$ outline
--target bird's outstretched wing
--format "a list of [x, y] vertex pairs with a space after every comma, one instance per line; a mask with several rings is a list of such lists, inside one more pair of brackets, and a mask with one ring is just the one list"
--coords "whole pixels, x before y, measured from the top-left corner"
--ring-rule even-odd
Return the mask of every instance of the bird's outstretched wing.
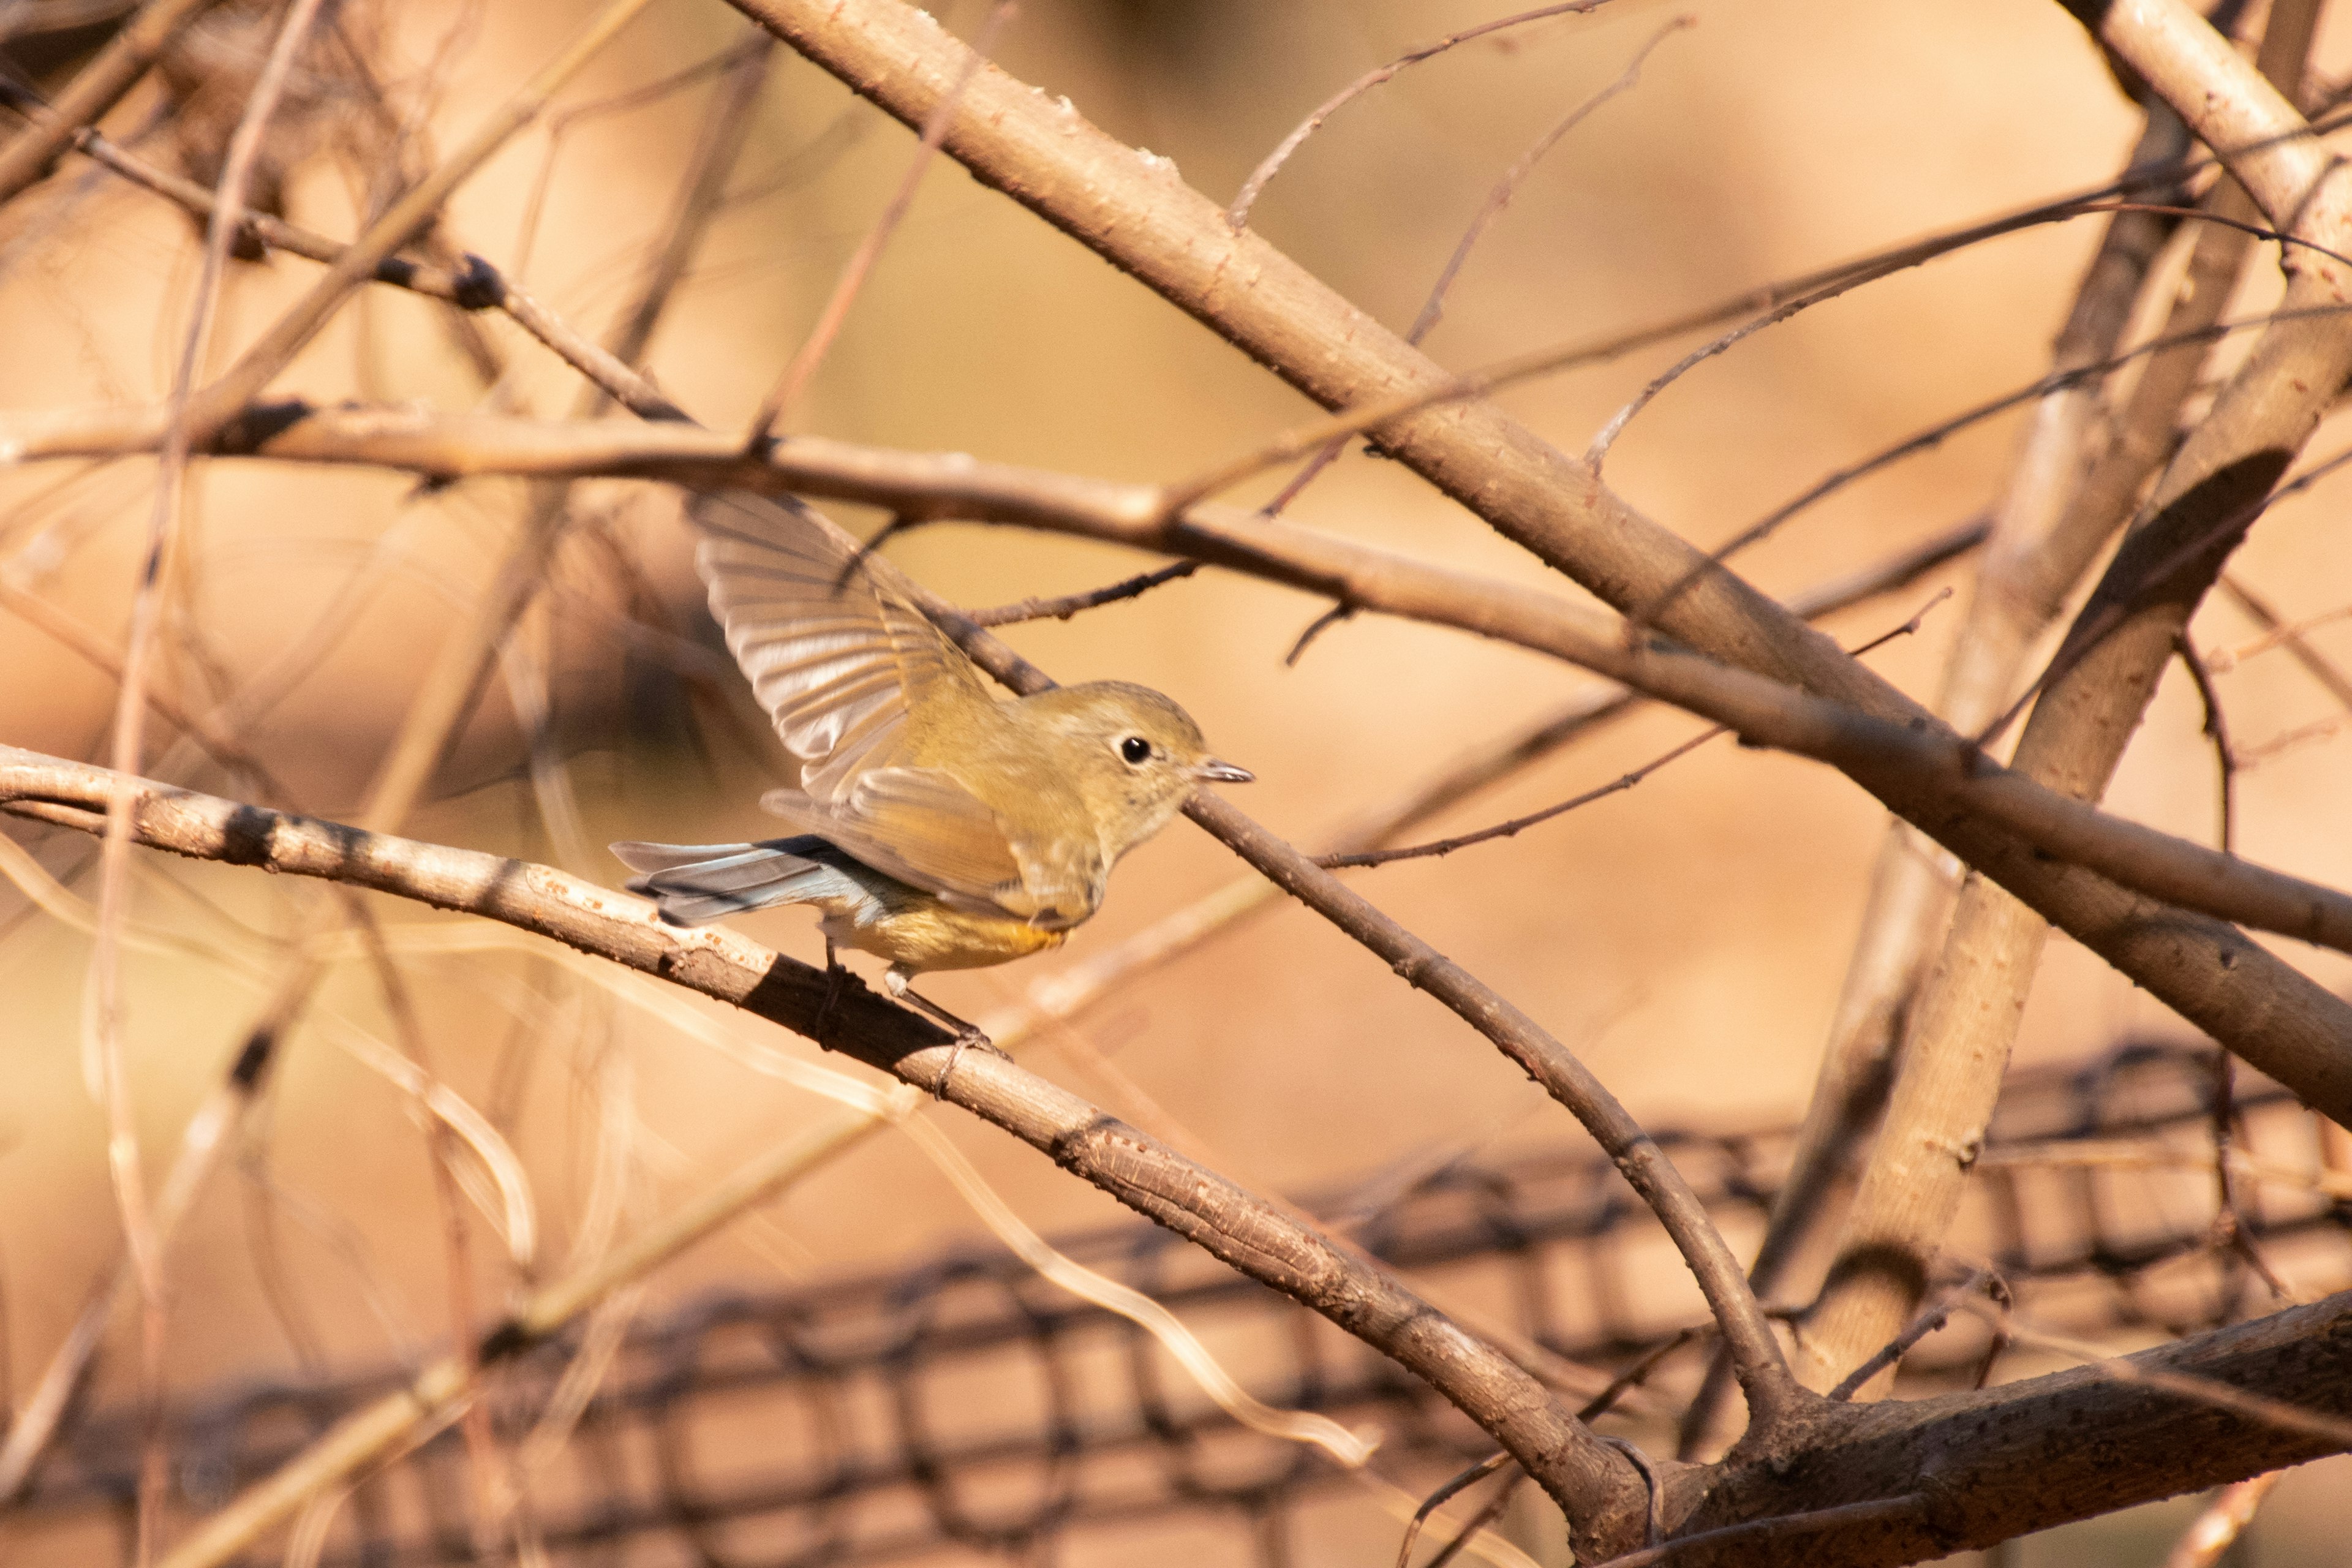
[[803, 830], [822, 835], [874, 868], [968, 908], [1052, 921], [1069, 897], [1034, 897], [997, 815], [950, 776], [914, 756], [911, 710], [922, 705], [933, 712], [993, 703], [975, 667], [921, 612], [860, 559], [856, 543], [795, 500], [712, 493], [698, 499], [691, 510], [702, 536], [696, 560], [730, 647], [788, 750], [803, 764], [799, 790], [773, 792], [762, 804]]
[[797, 500], [728, 493], [702, 495], [690, 509], [702, 535], [696, 561], [730, 647], [788, 750], [803, 763], [802, 790], [818, 802], [836, 799], [861, 770], [906, 763], [909, 702], [990, 700], [974, 666], [915, 607], [861, 561], [856, 542]]

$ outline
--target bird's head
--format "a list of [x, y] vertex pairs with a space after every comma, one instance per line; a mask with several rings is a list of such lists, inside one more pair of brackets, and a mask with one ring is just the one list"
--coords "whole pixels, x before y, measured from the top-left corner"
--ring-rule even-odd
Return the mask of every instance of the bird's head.
[[1056, 736], [1056, 746], [1113, 859], [1164, 826], [1203, 783], [1249, 783], [1252, 773], [1212, 756], [1197, 724], [1178, 704], [1158, 691], [1130, 683], [1105, 681], [1036, 693], [1023, 702]]

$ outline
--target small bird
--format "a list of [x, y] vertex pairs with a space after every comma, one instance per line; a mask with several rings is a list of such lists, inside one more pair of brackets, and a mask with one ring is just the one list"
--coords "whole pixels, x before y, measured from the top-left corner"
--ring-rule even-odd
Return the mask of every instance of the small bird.
[[621, 842], [610, 847], [637, 875], [627, 889], [654, 897], [666, 921], [690, 926], [784, 902], [816, 906], [837, 995], [837, 944], [887, 958], [885, 988], [957, 1029], [960, 1046], [986, 1041], [973, 1026], [908, 990], [909, 980], [927, 971], [987, 966], [1055, 947], [1100, 907], [1112, 864], [1167, 824], [1202, 784], [1251, 782], [1253, 773], [1211, 756], [1197, 724], [1171, 700], [1144, 686], [1105, 680], [1000, 700], [972, 661], [874, 568], [855, 541], [798, 500], [709, 493], [689, 509], [701, 535], [696, 563], [731, 652], [802, 771], [798, 788], [770, 791], [761, 804], [796, 830], [793, 836], [752, 843], [698, 846]]

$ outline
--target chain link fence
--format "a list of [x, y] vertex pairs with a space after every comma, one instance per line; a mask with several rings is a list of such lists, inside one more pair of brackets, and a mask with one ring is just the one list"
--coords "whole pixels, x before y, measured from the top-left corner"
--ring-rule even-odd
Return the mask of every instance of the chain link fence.
[[[1369, 1476], [1349, 1474], [1317, 1449], [1252, 1433], [1212, 1404], [1141, 1329], [1063, 1294], [998, 1249], [960, 1249], [899, 1272], [780, 1293], [707, 1295], [599, 1340], [593, 1329], [499, 1369], [487, 1396], [496, 1428], [529, 1479], [517, 1521], [530, 1549], [561, 1563], [856, 1564], [919, 1560], [1196, 1561], [1290, 1563], [1318, 1537], [1378, 1526], [1393, 1552], [1393, 1513], [1493, 1445], [1417, 1382], [1287, 1300], [1233, 1275], [1156, 1227], [1139, 1224], [1062, 1239], [1066, 1253], [1165, 1302], [1257, 1397], [1382, 1434]], [[2126, 1347], [2271, 1310], [2283, 1292], [2309, 1297], [2352, 1282], [2352, 1184], [2336, 1135], [2266, 1080], [2231, 1084], [2209, 1050], [2138, 1043], [2074, 1068], [2021, 1074], [2006, 1093], [1951, 1251], [1959, 1270], [1990, 1265], [2023, 1316], [2041, 1327]], [[1398, 1170], [1312, 1209], [1577, 1401], [1704, 1318], [1696, 1291], [1646, 1209], [1589, 1144]], [[163, 1421], [176, 1507], [215, 1510], [402, 1378], [389, 1372], [320, 1384], [254, 1382], [173, 1408]], [[372, 1568], [475, 1560], [476, 1487], [458, 1433], [444, 1429], [361, 1483], [340, 1510], [321, 1562]], [[96, 1410], [76, 1422], [49, 1460], [19, 1522], [26, 1543], [100, 1531], [128, 1544], [143, 1431], [136, 1413]], [[1790, 1138], [1788, 1131], [1661, 1136], [1736, 1247], [1758, 1236]], [[1905, 1393], [2041, 1370], [1981, 1318], [1958, 1314], [1904, 1361]], [[1706, 1363], [1706, 1336], [1685, 1335], [1606, 1420], [1648, 1445], [1664, 1447]]]

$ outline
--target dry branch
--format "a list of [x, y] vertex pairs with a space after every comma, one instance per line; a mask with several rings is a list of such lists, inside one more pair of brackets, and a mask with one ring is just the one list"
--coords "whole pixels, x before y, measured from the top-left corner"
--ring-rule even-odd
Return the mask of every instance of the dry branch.
[[[1329, 408], [1444, 389], [1453, 378], [1254, 233], [1234, 231], [1216, 205], [1056, 101], [990, 66], [973, 77], [943, 149], [974, 174], [1071, 235]], [[2275, 1075], [2336, 1071], [2352, 1032], [2352, 1008], [2221, 922], [2138, 896], [2084, 868], [2044, 860], [2012, 833], [1984, 820], [1951, 822], [1948, 845], [2214, 1037]], [[1578, 464], [1491, 405], [1471, 401], [1402, 416], [1377, 429], [1378, 445], [1496, 528], [1623, 612], [1649, 605], [1703, 563], [1699, 552], [1633, 509]], [[970, 51], [925, 16], [894, 0], [735, 0], [741, 10], [906, 124], [919, 125], [962, 70]], [[1904, 725], [1935, 723], [1919, 707], [1727, 570], [1709, 570], [1659, 616], [1658, 628], [1698, 652]], [[2259, 147], [2242, 158], [2269, 174], [2305, 156], [2286, 147]], [[2247, 147], [2217, 129], [2209, 142]], [[1906, 800], [1896, 809], [1927, 813], [1926, 802]]]
[[[1751, 1269], [1751, 1285], [1762, 1297], [1774, 1297], [1802, 1243], [1832, 1216], [1828, 1193], [1884, 1106], [1902, 1026], [1950, 906], [1955, 877], [1933, 846], [1911, 824], [1892, 819], [1872, 872], [1858, 937], [1844, 975], [1804, 1120]], [[2009, 487], [1999, 504], [1962, 623], [1948, 652], [1935, 710], [1959, 733], [1973, 733], [1990, 721], [2015, 686], [2032, 639], [2058, 607], [2053, 600], [2039, 620], [2021, 606], [2021, 583], [2029, 577], [2071, 584], [2086, 563], [2043, 571], [2048, 537], [2079, 491], [2078, 454], [2098, 405], [2096, 386], [2084, 383], [2055, 391], [2034, 406]], [[2129, 321], [2132, 308], [2173, 226], [2159, 215], [2132, 211], [2111, 217], [2053, 351], [2053, 368], [2063, 372], [2111, 358]], [[2126, 168], [2178, 163], [2190, 143], [2179, 118], [2158, 104]], [[1718, 1400], [1719, 1374], [1712, 1374], [1685, 1420], [1681, 1447], [1686, 1458], [1706, 1442]]]
[[[1958, 731], [1975, 734], [1991, 724], [2018, 685], [2025, 658], [2104, 542], [2123, 525], [2147, 480], [2174, 445], [2176, 425], [2251, 245], [2244, 234], [2213, 224], [2198, 232], [2181, 289], [2156, 341], [2178, 343], [2149, 356], [2086, 476], [2080, 463], [2096, 399], [2091, 385], [2069, 386], [2038, 404], [1959, 635], [1951, 647], [1936, 710]], [[1951, 903], [1951, 877], [1911, 828], [1893, 825], [1874, 870], [1859, 942], [1847, 972], [1806, 1121], [1751, 1276], [1759, 1293], [1772, 1294], [1802, 1237], [1827, 1216], [1824, 1187], [1885, 1105], [1898, 1041]], [[2160, 247], [2175, 227], [2168, 213], [2140, 207], [2112, 219], [2053, 351], [2053, 368], [2063, 373], [2112, 356]], [[2258, 65], [2273, 82], [2289, 83], [2303, 72], [2315, 5], [2277, 5], [2266, 24]], [[2126, 170], [2180, 164], [2189, 144], [2186, 124], [2158, 100]], [[2253, 208], [2234, 181], [2223, 179], [2207, 194], [2205, 207], [2225, 216], [2252, 216]], [[1685, 1442], [1695, 1438], [1709, 1401], [1701, 1399]]]
[[181, 31], [210, 7], [215, 0], [155, 0], [119, 31], [50, 107], [26, 109], [31, 122], [0, 151], [0, 203], [10, 199], [44, 175], [80, 130], [92, 125], [132, 88]]
[[[1621, 1457], [1584, 1431], [1534, 1378], [1374, 1268], [1219, 1176], [1002, 1058], [982, 1051], [955, 1052], [946, 1032], [860, 986], [851, 986], [835, 1007], [824, 1044], [950, 1100], [1016, 1135], [1131, 1207], [1187, 1237], [1236, 1268], [1296, 1298], [1402, 1363], [1477, 1419], [1572, 1513], [1601, 1525], [1625, 1506], [1639, 1507], [1640, 1486]], [[194, 858], [333, 880], [507, 923], [703, 994], [812, 1037], [828, 991], [825, 973], [766, 951], [722, 929], [683, 931], [662, 924], [648, 903], [527, 862], [382, 835], [134, 780], [133, 840]], [[16, 814], [94, 832], [117, 780], [105, 770], [0, 746], [0, 798]]]
[[1402, 70], [1445, 52], [1465, 42], [1541, 20], [1570, 14], [1585, 14], [1596, 9], [1606, 0], [1564, 0], [1464, 29], [1412, 48], [1387, 63], [1363, 73], [1326, 100], [1293, 129], [1247, 177], [1224, 216], [1235, 230], [1244, 226], [1259, 195], [1286, 162], [1329, 117], [1356, 98], [1391, 79]]
[[[2128, 534], [2059, 652], [2014, 756], [2016, 774], [2086, 802], [2101, 796], [2194, 610], [2352, 369], [2352, 320], [2315, 316], [2269, 329], [2165, 471], [2145, 519]], [[1989, 1121], [2015, 1031], [2047, 934], [2046, 912], [1979, 875], [1964, 886], [1940, 966], [1919, 1001], [1886, 1122], [1854, 1200], [1807, 1345], [1808, 1383], [1832, 1383], [1897, 1331], [1916, 1308], [1967, 1179], [1967, 1158]], [[2142, 0], [2100, 12], [2098, 36], [2153, 84], [2279, 226], [2333, 251], [2352, 247], [2352, 188], [2290, 103], [2208, 25], [2175, 0]], [[2339, 308], [2352, 294], [2352, 268], [2313, 248], [2284, 252], [2288, 310]], [[2337, 1059], [2352, 1062], [2352, 1028], [2331, 1044]]]
[[522, 85], [438, 166], [405, 192], [333, 261], [308, 292], [275, 321], [217, 381], [207, 386], [191, 404], [190, 424], [198, 434], [234, 416], [253, 400], [359, 287], [374, 277], [378, 268], [436, 221], [447, 198], [508, 142], [541, 114], [553, 95], [641, 13], [651, 0], [609, 0], [566, 47]]
[[[1838, 1412], [1814, 1405], [1750, 1463], [1663, 1472], [1669, 1525], [1685, 1532], [1743, 1527], [1676, 1552], [1692, 1563], [1807, 1563], [1818, 1568], [1901, 1563], [2295, 1462], [2326, 1451], [2327, 1425], [2352, 1411], [2352, 1293], [2130, 1357], [1975, 1394]], [[1596, 1510], [1574, 1516], [1586, 1546], [1620, 1551], [1637, 1541], [1647, 1489], [1613, 1451], [1587, 1436], [1523, 1373], [1372, 1268], [1259, 1201], [1006, 1060], [967, 1051], [943, 1092], [1229, 1263], [1323, 1311], [1484, 1418], [1514, 1457]], [[142, 784], [134, 821], [139, 842], [183, 854], [340, 881], [500, 921], [803, 1030], [824, 1005], [825, 976], [718, 929], [687, 932], [663, 925], [643, 902], [521, 861], [361, 832], [187, 792]], [[857, 986], [835, 1011], [834, 1046], [919, 1087], [931, 1088], [952, 1054], [944, 1032]], [[105, 770], [0, 748], [0, 795], [17, 814], [93, 832], [114, 784]], [[422, 1400], [454, 1396], [427, 1379], [338, 1428], [314, 1458], [355, 1469], [389, 1426], [404, 1430]], [[482, 1349], [494, 1357], [520, 1349], [585, 1303], [567, 1298], [491, 1331]], [[276, 1507], [268, 1517], [238, 1516], [247, 1542], [292, 1515], [299, 1497], [268, 1483], [253, 1496]], [[1834, 1529], [1780, 1531], [1762, 1522], [1849, 1509]], [[216, 1562], [222, 1544], [200, 1531], [173, 1563]], [[2101, 1432], [2102, 1442], [2050, 1447], [2045, 1434], [2057, 1426]], [[2276, 1405], [2308, 1414], [2291, 1424], [2263, 1418]]]
[[[1683, 1520], [1684, 1530], [1741, 1522], [1772, 1514], [1918, 1495], [1929, 1505], [1920, 1512], [1769, 1552], [1735, 1542], [1675, 1557], [1677, 1564], [1743, 1568], [1771, 1562], [1834, 1568], [1913, 1562], [1988, 1545], [2050, 1525], [2246, 1477], [2335, 1451], [2330, 1440], [2303, 1425], [2283, 1425], [2245, 1407], [2261, 1399], [2287, 1402], [2321, 1422], [2352, 1411], [2352, 1292], [2324, 1300], [2122, 1358], [1976, 1393], [1856, 1407], [1860, 1421], [1790, 1462], [1755, 1461], [1685, 1473], [1684, 1484], [1706, 1495]], [[2053, 1441], [2053, 1433], [2096, 1434], [2096, 1441]]]
[[[1202, 506], [1179, 520], [1158, 517], [1158, 490], [980, 462], [960, 455], [908, 454], [806, 437], [775, 444], [762, 461], [716, 434], [681, 426], [575, 426], [373, 411], [319, 411], [296, 404], [256, 412], [251, 423], [226, 428], [214, 450], [313, 460], [373, 462], [446, 476], [489, 473], [661, 478], [705, 489], [732, 484], [886, 504], [904, 518], [952, 515], [1021, 523], [1213, 563], [1351, 604], [1494, 637], [1559, 657], [1736, 730], [1744, 740], [1828, 762], [1961, 857], [2054, 919], [2082, 918], [2080, 904], [2052, 890], [2108, 892], [2074, 935], [2102, 953], [2219, 945], [2214, 974], [2155, 976], [2148, 988], [2170, 999], [2194, 982], [2251, 1005], [2232, 984], [2292, 985], [2286, 996], [2265, 996], [2267, 1028], [2232, 1045], [2248, 1060], [2340, 1119], [2352, 1119], [2352, 1059], [2336, 1047], [2352, 1035], [2352, 1009], [2223, 923], [2231, 919], [2326, 946], [2352, 945], [2352, 899], [2104, 814], [1991, 763], [1971, 742], [1922, 714], [1902, 721], [1819, 697], [1660, 642], [1628, 645], [1621, 624], [1550, 595], [1444, 568], [1228, 509]], [[145, 410], [101, 410], [90, 415], [30, 416], [0, 424], [0, 447], [26, 458], [138, 449], [159, 423]]]

